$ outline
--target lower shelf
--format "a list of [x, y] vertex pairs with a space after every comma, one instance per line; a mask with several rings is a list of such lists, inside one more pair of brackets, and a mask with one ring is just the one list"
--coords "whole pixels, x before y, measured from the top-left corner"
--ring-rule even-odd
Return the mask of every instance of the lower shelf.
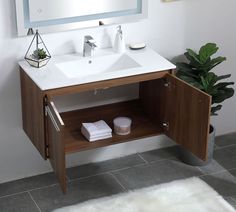
[[[106, 105], [74, 111], [66, 112], [60, 114], [65, 124], [64, 141], [65, 139], [65, 150], [66, 154], [81, 151], [92, 149], [125, 142], [142, 138], [158, 135], [162, 133], [162, 130], [158, 124], [150, 120], [145, 114], [138, 100], [134, 100], [125, 102]], [[124, 136], [120, 136], [113, 133], [113, 137], [107, 139], [101, 140], [94, 142], [88, 142], [82, 134], [81, 135], [80, 129], [83, 122], [94, 122], [99, 120], [103, 120], [113, 129], [113, 119], [119, 116], [127, 116], [132, 119], [131, 134]]]

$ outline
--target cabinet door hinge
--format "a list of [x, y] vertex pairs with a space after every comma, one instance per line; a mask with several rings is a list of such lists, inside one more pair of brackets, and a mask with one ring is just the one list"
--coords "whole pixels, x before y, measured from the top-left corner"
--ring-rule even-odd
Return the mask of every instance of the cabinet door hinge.
[[162, 126], [167, 132], [169, 129], [169, 122], [163, 122], [162, 125]]
[[44, 106], [45, 115], [46, 117], [48, 113], [47, 109], [47, 106]]
[[49, 147], [50, 146], [46, 145], [46, 157], [49, 158]]
[[169, 81], [165, 80], [164, 85], [167, 89], [168, 88], [172, 85], [171, 84]]
[[46, 108], [47, 105], [47, 101], [48, 103], [47, 98], [45, 95], [44, 100], [44, 112], [46, 117], [47, 115], [47, 106]]

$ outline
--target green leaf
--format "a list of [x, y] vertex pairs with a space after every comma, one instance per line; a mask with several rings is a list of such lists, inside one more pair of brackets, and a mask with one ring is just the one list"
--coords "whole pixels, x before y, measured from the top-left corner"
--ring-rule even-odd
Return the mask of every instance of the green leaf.
[[210, 72], [204, 77], [205, 79], [205, 83], [206, 81], [207, 86], [204, 91], [209, 94], [212, 95], [217, 93], [217, 88], [214, 87], [216, 86], [214, 86], [217, 81], [217, 77], [214, 73]]
[[227, 58], [225, 57], [220, 56], [215, 58], [214, 58], [210, 60], [210, 64], [213, 66], [214, 66], [218, 65], [224, 61], [226, 61]]
[[187, 52], [190, 57], [188, 59], [190, 58], [190, 61], [192, 62], [196, 62], [200, 64], [201, 64], [201, 62], [199, 58], [198, 54], [197, 54], [191, 49], [187, 49]]
[[234, 85], [234, 82], [221, 82], [223, 83], [219, 83], [215, 85], [215, 88], [220, 89], [224, 88], [230, 85]]
[[205, 78], [208, 84], [209, 85], [213, 86], [217, 81], [217, 75], [212, 72], [209, 72], [206, 76]]
[[204, 76], [201, 76], [201, 82], [203, 86], [203, 91], [211, 95], [212, 94], [216, 93], [217, 89], [214, 86], [217, 80], [217, 76], [214, 73], [210, 72], [208, 73]]
[[192, 66], [186, 63], [176, 63], [177, 68], [177, 72], [180, 72], [179, 76], [180, 75], [185, 75], [190, 76], [194, 78], [198, 78], [198, 77], [194, 72], [194, 70], [192, 70]]
[[200, 63], [203, 64], [207, 62], [207, 60], [209, 60], [211, 56], [217, 52], [218, 50], [219, 49], [215, 43], [207, 43], [206, 45], [202, 46], [199, 52], [199, 55]]
[[191, 56], [190, 56], [188, 52], [185, 52], [184, 54], [185, 56], [188, 60], [190, 65], [195, 68], [199, 67], [201, 64], [199, 62], [195, 61], [195, 59]]
[[213, 96], [212, 97], [212, 104], [216, 103], [220, 103], [224, 101], [229, 98], [231, 98], [234, 94], [234, 89], [232, 88], [224, 88], [222, 89], [217, 91], [217, 93]]
[[182, 69], [186, 69], [190, 71], [192, 71], [193, 68], [194, 67], [189, 64], [184, 62], [177, 62], [176, 64], [177, 68]]
[[219, 57], [212, 59], [208, 59], [210, 60], [199, 68], [202, 68], [206, 71], [208, 72], [221, 63], [226, 60], [226, 57]]
[[224, 79], [228, 79], [227, 78], [231, 77], [231, 74], [227, 74], [227, 75], [218, 76], [217, 79], [217, 81]]
[[192, 85], [197, 88], [201, 90], [203, 89], [203, 86], [200, 84], [202, 83], [200, 83], [194, 79], [188, 76], [180, 76], [179, 78]]
[[213, 86], [209, 91], [208, 89], [208, 94], [212, 96], [215, 96], [217, 94], [218, 90]]
[[216, 105], [218, 106], [211, 107], [211, 115], [219, 115], [215, 112], [218, 111], [222, 108], [222, 105]]
[[206, 91], [207, 91], [208, 87], [208, 84], [206, 80], [202, 75], [201, 77], [201, 82], [203, 86], [203, 90]]

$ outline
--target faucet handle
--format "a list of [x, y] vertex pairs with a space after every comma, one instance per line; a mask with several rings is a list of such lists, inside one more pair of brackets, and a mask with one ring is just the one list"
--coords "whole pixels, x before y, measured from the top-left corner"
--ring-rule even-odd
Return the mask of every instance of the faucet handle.
[[88, 35], [87, 34], [84, 38], [84, 43], [83, 54], [84, 58], [86, 56], [91, 56], [91, 54], [92, 50], [93, 50], [97, 47], [95, 43], [95, 41], [92, 36]]
[[97, 42], [93, 39], [91, 39], [87, 41], [90, 42], [88, 43], [94, 44]]
[[96, 43], [96, 42], [93, 38], [92, 36], [88, 35], [87, 34], [84, 38], [84, 42]]

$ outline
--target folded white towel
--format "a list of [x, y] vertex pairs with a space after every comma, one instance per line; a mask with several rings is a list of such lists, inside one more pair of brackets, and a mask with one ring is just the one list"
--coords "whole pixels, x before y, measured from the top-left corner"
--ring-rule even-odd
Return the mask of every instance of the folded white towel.
[[90, 136], [83, 126], [82, 125], [81, 132], [84, 136], [85, 136], [87, 140], [91, 142], [94, 141], [100, 140], [112, 137], [112, 133], [111, 132], [109, 133], [99, 134], [101, 135]]
[[95, 136], [102, 135], [106, 133], [111, 133], [112, 131], [112, 129], [108, 126], [104, 120], [102, 120], [92, 123], [82, 123], [82, 126], [87, 133], [91, 136]]
[[92, 142], [105, 139], [113, 137], [112, 136], [112, 134], [108, 135], [102, 136], [95, 137], [97, 138], [92, 138], [88, 139], [90, 143], [91, 142]]

